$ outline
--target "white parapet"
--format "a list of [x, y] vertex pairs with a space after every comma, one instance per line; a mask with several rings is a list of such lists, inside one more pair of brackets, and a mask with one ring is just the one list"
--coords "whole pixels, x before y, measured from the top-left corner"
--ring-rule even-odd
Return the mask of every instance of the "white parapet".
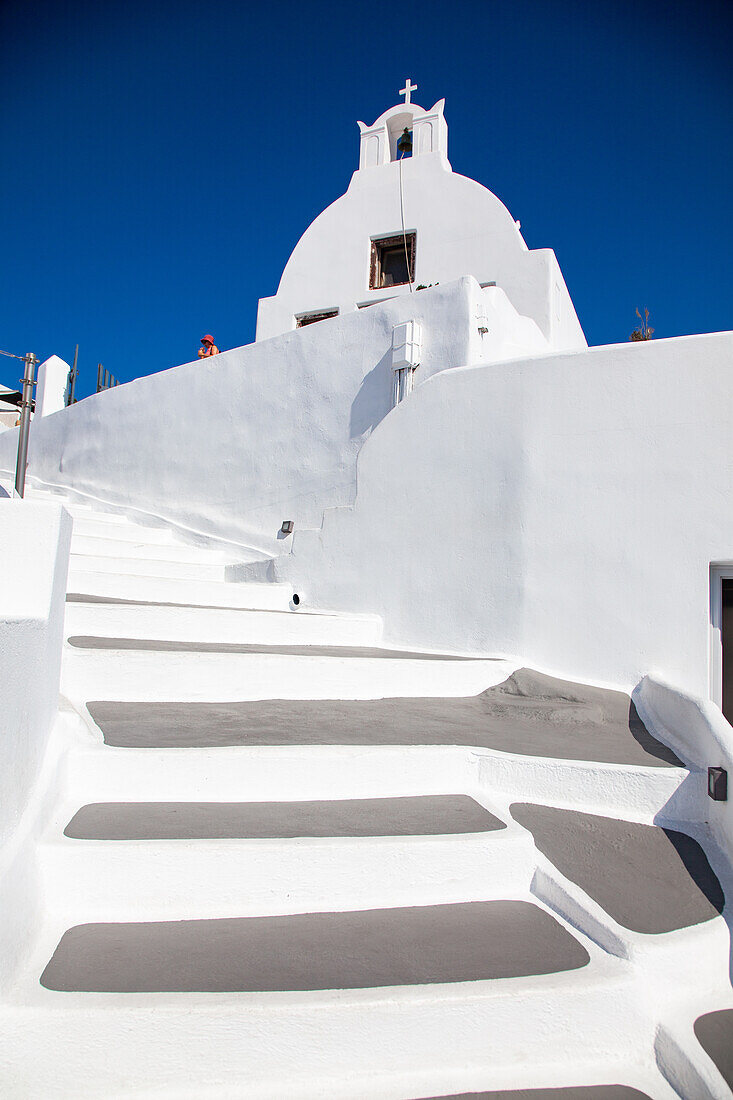
[[69, 515], [58, 505], [31, 503], [27, 501], [2, 499], [0, 503], [0, 662], [3, 670], [0, 679], [0, 711], [3, 717], [3, 736], [0, 740], [0, 843], [10, 835], [19, 820], [37, 773], [57, 707], [63, 632], [66, 581], [72, 524]]
[[70, 368], [68, 364], [57, 355], [53, 355], [39, 365], [36, 392], [35, 408], [37, 417], [43, 417], [61, 410], [65, 407], [65, 396]]
[[69, 516], [59, 505], [0, 499], [0, 713], [3, 721], [0, 742], [0, 909], [4, 916], [0, 933], [0, 984], [5, 986], [33, 931], [33, 914], [37, 901], [36, 864], [31, 850], [41, 825], [45, 805], [52, 792], [53, 753], [48, 750], [51, 731], [57, 713], [66, 580], [72, 524]]
[[[702, 778], [707, 779], [707, 768], [722, 767], [729, 777], [733, 771], [733, 730], [719, 708], [711, 701], [679, 689], [659, 676], [647, 675], [640, 682], [633, 694], [635, 705], [648, 728], [673, 749], [686, 762], [693, 772], [702, 773]], [[718, 800], [712, 797], [710, 790], [705, 796], [706, 783], [699, 782], [696, 787], [701, 804], [699, 808], [700, 819], [707, 822], [716, 840], [729, 859], [733, 861], [733, 806], [729, 797]]]

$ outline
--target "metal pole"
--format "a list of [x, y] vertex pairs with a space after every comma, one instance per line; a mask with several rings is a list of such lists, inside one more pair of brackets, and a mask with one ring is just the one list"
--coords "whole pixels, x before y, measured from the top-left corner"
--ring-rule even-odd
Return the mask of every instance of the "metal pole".
[[73, 364], [68, 377], [66, 401], [65, 403], [67, 407], [72, 405], [74, 402], [74, 398], [75, 384], [77, 376], [77, 370], [78, 350], [79, 346], [77, 343], [75, 350]]
[[35, 380], [35, 368], [38, 361], [33, 353], [28, 353], [24, 358], [26, 367], [22, 381], [23, 385], [21, 405], [21, 419], [16, 470], [15, 487], [17, 495], [23, 499], [25, 482], [29, 432], [33, 387]]
[[97, 393], [101, 392], [102, 386], [101, 382], [102, 376], [102, 364], [98, 363], [97, 388]]

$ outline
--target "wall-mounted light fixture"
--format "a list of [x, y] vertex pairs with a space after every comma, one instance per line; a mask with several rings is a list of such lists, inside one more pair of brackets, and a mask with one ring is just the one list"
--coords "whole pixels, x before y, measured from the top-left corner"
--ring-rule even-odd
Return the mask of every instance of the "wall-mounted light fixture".
[[708, 767], [708, 793], [711, 798], [716, 801], [726, 801], [728, 796], [727, 793], [727, 770], [721, 767]]
[[395, 406], [411, 392], [413, 383], [412, 375], [420, 363], [422, 340], [422, 329], [420, 323], [414, 320], [410, 320], [393, 326], [392, 347], [392, 368], [394, 372], [393, 405]]
[[286, 520], [282, 522], [281, 531], [282, 535], [288, 535], [293, 533], [294, 527], [294, 521], [290, 520]]

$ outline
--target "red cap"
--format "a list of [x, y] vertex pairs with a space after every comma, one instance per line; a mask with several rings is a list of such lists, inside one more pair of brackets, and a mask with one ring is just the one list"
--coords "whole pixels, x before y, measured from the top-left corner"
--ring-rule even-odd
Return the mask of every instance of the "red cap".
[[212, 336], [208, 334], [201, 339], [201, 343], [205, 343], [208, 342], [212, 344], [213, 346], [214, 342], [213, 336]]

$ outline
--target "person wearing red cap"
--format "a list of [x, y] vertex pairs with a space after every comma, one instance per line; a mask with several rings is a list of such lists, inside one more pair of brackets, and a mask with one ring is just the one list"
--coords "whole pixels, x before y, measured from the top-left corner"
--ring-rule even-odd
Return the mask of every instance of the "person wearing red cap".
[[198, 353], [198, 358], [203, 358], [218, 354], [219, 350], [215, 344], [212, 336], [207, 333], [201, 340], [202, 347], [199, 348]]

